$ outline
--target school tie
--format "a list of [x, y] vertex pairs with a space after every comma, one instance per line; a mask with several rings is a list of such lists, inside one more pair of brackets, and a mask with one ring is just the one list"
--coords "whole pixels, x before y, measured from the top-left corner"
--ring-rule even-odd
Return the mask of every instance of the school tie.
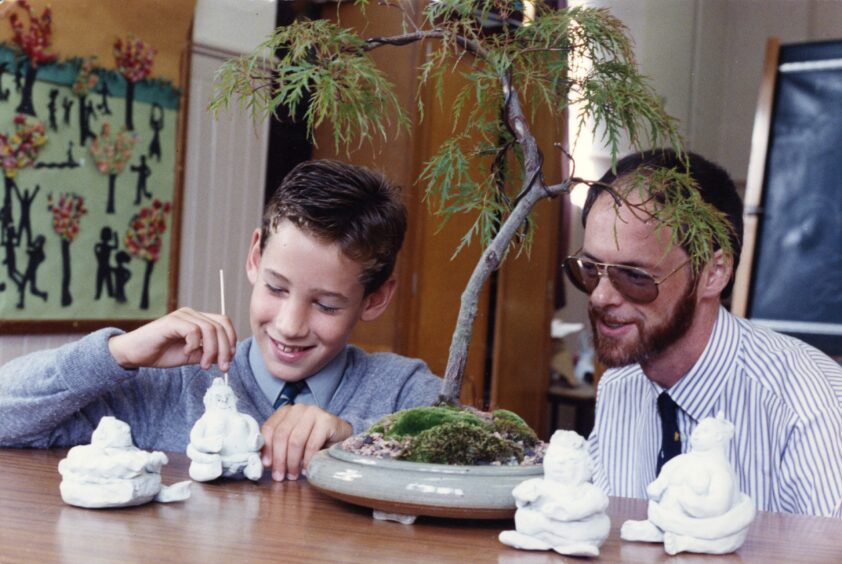
[[662, 431], [662, 445], [658, 457], [656, 467], [656, 476], [660, 473], [661, 469], [666, 462], [677, 455], [681, 453], [681, 439], [677, 420], [678, 410], [678, 406], [665, 390], [657, 397], [657, 407], [661, 421]]
[[288, 404], [293, 404], [296, 397], [306, 386], [305, 381], [300, 381], [296, 382], [287, 382], [282, 389], [274, 403], [274, 409], [276, 410], [281, 407]]

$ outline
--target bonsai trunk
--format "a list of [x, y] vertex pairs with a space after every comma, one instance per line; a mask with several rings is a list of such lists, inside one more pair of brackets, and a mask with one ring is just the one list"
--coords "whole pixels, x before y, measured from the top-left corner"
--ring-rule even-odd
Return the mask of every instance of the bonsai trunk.
[[522, 150], [524, 162], [524, 183], [522, 187], [522, 195], [515, 206], [485, 250], [473, 271], [466, 287], [462, 294], [460, 308], [450, 347], [448, 361], [439, 397], [440, 401], [458, 405], [474, 322], [476, 318], [479, 296], [483, 286], [493, 271], [498, 268], [513, 238], [537, 202], [544, 198], [553, 197], [569, 190], [570, 180], [548, 187], [542, 176], [543, 157], [523, 114], [516, 91], [511, 86], [510, 78], [506, 75], [502, 80], [504, 94], [508, 99], [506, 106], [506, 120]]

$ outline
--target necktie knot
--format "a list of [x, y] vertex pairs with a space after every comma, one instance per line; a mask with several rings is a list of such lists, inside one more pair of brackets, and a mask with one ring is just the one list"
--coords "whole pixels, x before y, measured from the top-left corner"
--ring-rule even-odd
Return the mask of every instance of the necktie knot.
[[306, 386], [305, 381], [299, 381], [297, 382], [287, 382], [282, 389], [274, 403], [274, 410], [288, 404], [293, 404], [296, 397]]
[[665, 390], [657, 397], [657, 406], [659, 415], [661, 420], [662, 434], [662, 443], [656, 465], [656, 475], [660, 473], [662, 467], [667, 461], [681, 453], [681, 437], [678, 426], [678, 406]]

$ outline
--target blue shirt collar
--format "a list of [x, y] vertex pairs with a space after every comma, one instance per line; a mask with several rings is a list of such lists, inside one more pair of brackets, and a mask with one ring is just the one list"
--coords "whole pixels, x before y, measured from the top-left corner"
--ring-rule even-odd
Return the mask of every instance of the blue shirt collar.
[[[338, 355], [319, 371], [306, 379], [307, 390], [302, 392], [296, 400], [297, 403], [310, 403], [326, 409], [341, 381], [344, 373], [347, 360], [347, 346]], [[259, 387], [269, 402], [272, 405], [286, 382], [270, 373], [265, 365], [260, 348], [253, 339], [249, 351], [249, 362], [252, 372]]]

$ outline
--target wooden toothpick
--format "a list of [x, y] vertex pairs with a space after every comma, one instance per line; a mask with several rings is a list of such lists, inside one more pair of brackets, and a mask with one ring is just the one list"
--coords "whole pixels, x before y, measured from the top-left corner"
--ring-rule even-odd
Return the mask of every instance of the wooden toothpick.
[[[220, 292], [221, 310], [221, 314], [224, 316], [226, 313], [225, 302], [224, 279], [224, 272], [222, 268], [219, 271]], [[228, 374], [227, 370], [224, 374], [224, 380], [226, 385], [228, 385]]]

